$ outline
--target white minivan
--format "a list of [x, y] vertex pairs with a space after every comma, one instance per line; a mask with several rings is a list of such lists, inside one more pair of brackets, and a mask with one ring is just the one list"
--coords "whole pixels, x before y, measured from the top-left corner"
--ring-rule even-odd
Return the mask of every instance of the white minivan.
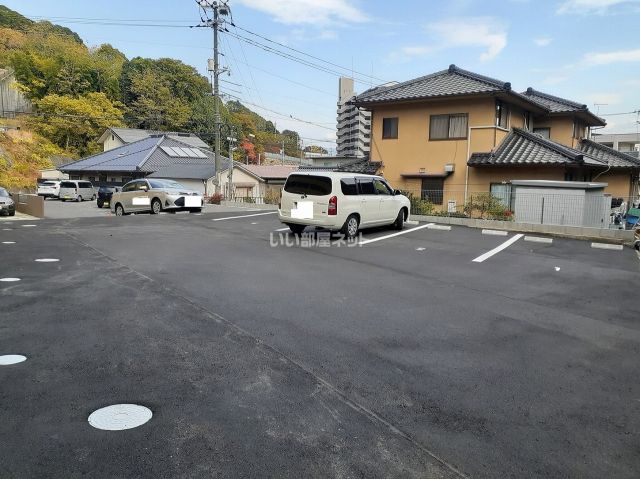
[[333, 231], [339, 231], [349, 238], [354, 237], [360, 228], [387, 225], [393, 225], [398, 229], [402, 229], [405, 221], [409, 218], [410, 200], [398, 191], [391, 188], [383, 177], [371, 175], [337, 172], [297, 171], [289, 174], [284, 186], [278, 212], [280, 221], [288, 226], [294, 234], [300, 234], [306, 226], [314, 226]]
[[59, 195], [60, 201], [73, 200], [78, 201], [91, 200], [95, 199], [96, 193], [92, 183], [88, 181], [78, 180], [65, 180], [60, 183]]

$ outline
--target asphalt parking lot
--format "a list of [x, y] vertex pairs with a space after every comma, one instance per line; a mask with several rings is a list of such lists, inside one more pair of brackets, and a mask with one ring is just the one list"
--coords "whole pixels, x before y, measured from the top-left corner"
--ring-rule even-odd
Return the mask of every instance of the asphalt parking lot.
[[[554, 238], [552, 244], [526, 241], [524, 236], [497, 236], [462, 227], [441, 230], [421, 225], [408, 226], [402, 235], [387, 229], [367, 230], [356, 247], [313, 234], [297, 245], [270, 211], [236, 211], [207, 214], [115, 216], [0, 223], [0, 277], [20, 280], [0, 283], [0, 354], [22, 354], [28, 360], [0, 368], [0, 437], [5, 438], [0, 466], [5, 477], [516, 477], [637, 478], [640, 474], [640, 320], [638, 302], [640, 262], [633, 250], [595, 250], [588, 242]], [[123, 432], [93, 429], [87, 419], [94, 410], [119, 402], [148, 406], [154, 416], [144, 425]]]

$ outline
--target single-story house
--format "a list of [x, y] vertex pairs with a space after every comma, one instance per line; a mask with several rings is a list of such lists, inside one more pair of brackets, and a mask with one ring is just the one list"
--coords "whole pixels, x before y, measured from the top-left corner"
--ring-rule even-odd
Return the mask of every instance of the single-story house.
[[98, 140], [98, 143], [103, 145], [103, 151], [107, 151], [121, 146], [154, 136], [162, 134], [167, 136], [172, 139], [180, 141], [192, 147], [208, 149], [209, 147], [206, 143], [195, 134], [183, 132], [168, 132], [128, 128], [110, 127], [104, 132]]
[[344, 172], [366, 174], [375, 175], [382, 166], [383, 166], [381, 161], [371, 161], [367, 158], [351, 158], [350, 161], [342, 163], [336, 166], [304, 165], [300, 166], [299, 170], [304, 171], [327, 171]]
[[[133, 179], [145, 177], [164, 169], [166, 174], [171, 173], [175, 179], [187, 179], [191, 175], [198, 176], [193, 180], [202, 180], [199, 176], [211, 174], [211, 168], [215, 169], [215, 154], [207, 149], [193, 147], [186, 143], [164, 134], [160, 134], [146, 138], [69, 163], [59, 166], [60, 171], [69, 174], [70, 179], [87, 180], [92, 182], [96, 186], [119, 186]], [[207, 181], [216, 175], [214, 171]], [[209, 170], [197, 168], [207, 166]], [[181, 168], [185, 168], [183, 172], [179, 172]]]
[[[279, 196], [282, 188], [289, 174], [298, 169], [298, 165], [263, 165], [243, 164], [238, 162], [234, 162], [234, 168], [232, 174], [233, 191], [230, 195], [234, 198], [250, 199], [257, 202], [261, 202], [263, 198], [270, 197], [274, 198]], [[225, 197], [229, 198], [228, 175], [228, 168], [220, 172], [219, 178], [222, 189], [225, 193]]]

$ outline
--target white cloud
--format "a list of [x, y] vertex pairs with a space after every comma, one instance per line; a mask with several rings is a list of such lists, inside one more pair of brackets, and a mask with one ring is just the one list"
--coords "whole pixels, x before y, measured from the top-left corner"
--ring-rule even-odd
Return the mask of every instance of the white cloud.
[[543, 47], [547, 46], [552, 42], [552, 38], [547, 36], [543, 36], [532, 39], [537, 46]]
[[557, 14], [605, 14], [612, 7], [623, 4], [638, 4], [637, 0], [564, 0], [559, 6], [557, 10]]
[[440, 40], [443, 48], [460, 47], [480, 47], [486, 49], [480, 56], [480, 60], [484, 61], [494, 59], [507, 44], [507, 36], [506, 29], [495, 18], [489, 17], [464, 17], [460, 18], [449, 19], [428, 25], [427, 30]]
[[431, 44], [406, 46], [390, 54], [388, 58], [394, 61], [406, 61], [412, 58], [424, 56], [436, 52], [452, 48], [465, 47], [479, 48], [483, 50], [479, 58], [483, 61], [494, 59], [507, 45], [507, 35], [505, 27], [496, 19], [492, 17], [460, 17], [447, 19], [426, 25], [426, 31], [432, 39]]
[[369, 18], [366, 13], [355, 6], [353, 0], [235, 0], [235, 2], [271, 15], [276, 21], [286, 24], [300, 24], [323, 25], [336, 22], [343, 23], [356, 23], [367, 22]]
[[623, 50], [608, 52], [602, 52], [596, 53], [594, 52], [585, 54], [583, 58], [583, 63], [588, 66], [604, 65], [606, 64], [626, 62], [636, 62], [640, 61], [640, 49], [636, 49], [632, 50]]

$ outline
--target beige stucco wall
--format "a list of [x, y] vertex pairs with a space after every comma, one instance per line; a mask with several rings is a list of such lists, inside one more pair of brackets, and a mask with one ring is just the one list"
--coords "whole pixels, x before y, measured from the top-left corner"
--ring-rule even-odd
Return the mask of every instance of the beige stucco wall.
[[124, 141], [123, 143], [119, 138], [112, 134], [110, 134], [107, 138], [103, 144], [103, 151], [107, 151], [118, 147], [124, 145]]
[[[250, 196], [255, 197], [262, 196], [260, 186], [260, 182], [256, 178], [237, 168], [234, 168], [232, 177], [232, 181], [234, 185], [241, 183], [245, 184], [250, 183], [253, 185]], [[226, 192], [228, 183], [228, 173], [226, 170], [220, 173], [220, 183], [223, 191]], [[235, 190], [244, 193], [248, 190], [245, 188], [239, 190], [236, 186]]]

